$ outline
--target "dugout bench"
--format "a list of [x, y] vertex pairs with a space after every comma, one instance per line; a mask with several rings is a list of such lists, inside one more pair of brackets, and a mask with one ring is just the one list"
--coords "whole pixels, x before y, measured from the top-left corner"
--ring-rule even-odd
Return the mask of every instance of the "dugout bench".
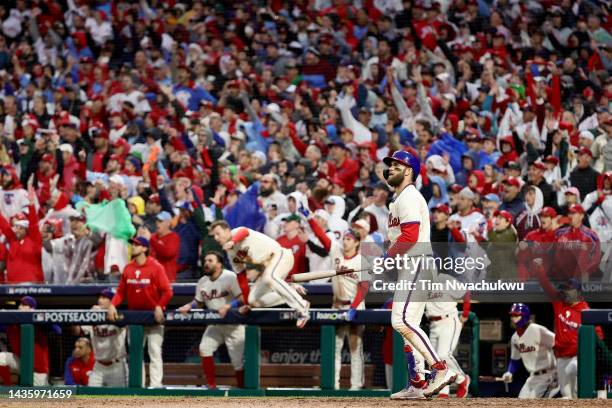
[[[216, 311], [194, 310], [185, 315], [175, 311], [167, 311], [164, 326], [192, 326], [201, 327], [211, 324], [247, 324], [244, 357], [244, 375], [245, 389], [217, 390], [167, 388], [163, 389], [142, 389], [142, 368], [144, 347], [132, 347], [144, 343], [144, 326], [155, 324], [152, 312], [136, 311], [120, 311], [120, 321], [113, 324], [129, 326], [129, 385], [126, 389], [114, 388], [78, 387], [77, 393], [85, 395], [215, 395], [254, 396], [263, 395], [374, 396], [389, 396], [389, 389], [356, 391], [334, 390], [335, 336], [335, 326], [346, 324], [346, 312], [333, 309], [311, 309], [311, 319], [307, 324], [320, 326], [321, 366], [311, 365], [294, 370], [294, 365], [262, 365], [260, 361], [261, 326], [294, 326], [296, 319], [294, 310], [275, 308], [271, 309], [255, 309], [245, 316], [232, 309], [223, 320]], [[78, 310], [0, 311], [0, 325], [21, 324], [20, 386], [32, 387], [33, 381], [34, 324], [81, 325], [109, 324], [105, 310]], [[393, 393], [405, 387], [407, 379], [403, 340], [399, 334], [394, 332], [393, 345]], [[475, 314], [469, 313], [472, 329], [472, 352], [471, 393], [478, 396], [478, 373], [479, 322]], [[390, 310], [359, 310], [352, 324], [375, 325], [390, 325]], [[290, 376], [310, 376], [313, 389], [300, 389], [298, 394], [291, 390], [275, 389], [269, 378], [277, 377], [276, 383], [282, 382], [284, 387], [291, 386]], [[181, 376], [179, 368], [170, 366], [169, 376]], [[167, 384], [165, 372], [163, 383]], [[318, 371], [318, 376], [312, 374]]]

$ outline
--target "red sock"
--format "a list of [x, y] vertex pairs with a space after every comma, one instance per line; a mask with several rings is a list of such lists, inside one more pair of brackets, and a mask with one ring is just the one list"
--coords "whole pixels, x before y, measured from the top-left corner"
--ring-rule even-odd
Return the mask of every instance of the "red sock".
[[235, 370], [235, 375], [237, 383], [237, 387], [240, 388], [244, 388], [244, 371], [242, 370]]
[[207, 382], [209, 388], [216, 388], [215, 368], [214, 359], [212, 355], [207, 357], [202, 357], [201, 363]]
[[2, 379], [4, 387], [5, 386], [11, 386], [11, 375], [10, 368], [7, 366], [0, 366], [0, 378]]

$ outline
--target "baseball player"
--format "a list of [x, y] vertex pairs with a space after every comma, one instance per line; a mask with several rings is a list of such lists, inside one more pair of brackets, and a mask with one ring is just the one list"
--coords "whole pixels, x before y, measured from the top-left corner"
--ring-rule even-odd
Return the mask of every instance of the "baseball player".
[[[391, 245], [384, 257], [406, 256], [419, 257], [421, 262], [416, 263], [408, 263], [407, 267], [400, 270], [398, 279], [416, 284], [417, 280], [431, 280], [435, 272], [432, 262], [427, 262], [428, 257], [433, 254], [430, 241], [430, 221], [427, 203], [414, 184], [420, 172], [420, 163], [418, 159], [406, 151], [397, 151], [390, 157], [386, 157], [383, 161], [389, 168], [385, 173], [388, 184], [395, 189], [394, 197], [389, 207], [388, 236]], [[429, 397], [437, 393], [455, 380], [457, 376], [438, 355], [427, 336], [419, 326], [424, 312], [426, 297], [421, 290], [395, 291], [392, 312], [392, 327], [404, 337], [408, 364], [410, 382], [405, 389], [392, 395], [392, 399], [407, 399]], [[421, 354], [431, 369], [431, 377], [428, 383], [416, 372], [414, 358], [412, 351], [413, 347]]]
[[[352, 270], [352, 273], [335, 276], [331, 279], [333, 292], [333, 307], [337, 309], [348, 309], [347, 320], [354, 320], [357, 310], [366, 309], [364, 300], [369, 288], [369, 281], [365, 279], [365, 273], [360, 271], [368, 267], [364, 265], [365, 259], [359, 254], [361, 237], [355, 230], [350, 229], [344, 232], [343, 236], [342, 245], [330, 239], [310, 214], [308, 210], [302, 207], [299, 211], [307, 218], [313, 232], [322, 244], [324, 248], [329, 254], [334, 270]], [[341, 356], [345, 338], [348, 338], [351, 360], [351, 390], [357, 390], [363, 388], [364, 380], [363, 337], [365, 325], [341, 325], [336, 327], [335, 374], [335, 389], [340, 389]]]
[[76, 385], [87, 386], [89, 382], [89, 378], [92, 372], [93, 367], [95, 363], [95, 356], [92, 350], [92, 346], [90, 340], [85, 337], [80, 337], [75, 342], [75, 347], [73, 351], [72, 356], [67, 359], [64, 371], [64, 385]]
[[[82, 333], [90, 337], [92, 346], [96, 360], [91, 374], [89, 378], [89, 386], [127, 387], [128, 370], [126, 359], [126, 349], [125, 342], [127, 333], [126, 328], [113, 325], [96, 325], [94, 326], [81, 326]], [[102, 310], [109, 310], [114, 293], [112, 289], [104, 289], [98, 297], [97, 305], [93, 305], [93, 309]]]
[[522, 303], [516, 303], [511, 306], [510, 313], [512, 324], [517, 328], [511, 339], [511, 359], [508, 367], [502, 378], [505, 383], [511, 383], [521, 360], [526, 369], [530, 374], [520, 391], [519, 398], [552, 398], [559, 390], [556, 372], [556, 362], [553, 350], [556, 335], [545, 327], [530, 321], [530, 311], [527, 305]]
[[[44, 386], [48, 385], [49, 368], [49, 356], [48, 333], [53, 332], [57, 334], [61, 334], [61, 328], [56, 325], [47, 326], [37, 325], [35, 329], [34, 354], [34, 365], [33, 386]], [[3, 380], [3, 383], [6, 387], [11, 385], [11, 372], [19, 373], [20, 369], [21, 343], [21, 329], [20, 325], [11, 325], [6, 328], [7, 338], [12, 352], [0, 352], [0, 376]], [[37, 308], [37, 301], [33, 298], [29, 296], [25, 296], [20, 299], [19, 311], [30, 311]]]
[[290, 249], [282, 248], [278, 242], [263, 234], [245, 227], [231, 229], [227, 222], [221, 220], [211, 223], [210, 231], [215, 239], [227, 253], [234, 270], [241, 271], [239, 275], [243, 274], [247, 264], [263, 267], [263, 271], [246, 299], [249, 306], [259, 307], [258, 300], [271, 289], [278, 293], [288, 305], [297, 311], [298, 315], [296, 324], [297, 328], [303, 328], [310, 318], [309, 309], [309, 303], [302, 298], [295, 289], [287, 283], [285, 279], [293, 266], [293, 254]]
[[[463, 324], [467, 321], [469, 315], [470, 305], [470, 299], [469, 292], [463, 293], [463, 309], [460, 316], [457, 307], [457, 298], [461, 297], [461, 293], [451, 293], [447, 290], [428, 291], [428, 297], [425, 309], [425, 313], [430, 323], [430, 328], [429, 337], [434, 348], [441, 358], [445, 359], [450, 367], [457, 375], [455, 382], [458, 386], [456, 394], [457, 398], [463, 398], [467, 397], [470, 381], [470, 377], [464, 373], [453, 354], [458, 344]], [[449, 398], [450, 386], [446, 385], [439, 393], [439, 397], [444, 398]], [[434, 281], [443, 283], [446, 279], [453, 279], [450, 275], [439, 274]]]
[[[129, 310], [150, 310], [154, 312], [154, 317], [157, 325], [145, 327], [145, 340], [150, 359], [149, 369], [150, 387], [162, 387], [163, 369], [162, 349], [164, 334], [164, 310], [173, 294], [167, 275], [162, 265], [152, 257], [148, 256], [149, 242], [146, 238], [139, 236], [129, 241], [132, 245], [132, 254], [133, 260], [125, 266], [117, 291], [108, 308], [108, 320], [115, 321], [118, 317], [117, 308], [126, 297]], [[143, 365], [143, 384], [145, 379], [144, 372], [144, 362]]]
[[[537, 274], [543, 288], [552, 300], [554, 315], [555, 340], [554, 347], [555, 356], [557, 360], [557, 374], [562, 398], [573, 399], [577, 398], [577, 375], [578, 363], [577, 359], [578, 331], [581, 324], [581, 311], [590, 309], [588, 303], [580, 296], [581, 284], [575, 278], [561, 284], [558, 290], [551, 284], [542, 268], [536, 268]], [[603, 332], [598, 325], [596, 332], [599, 338], [603, 340]]]
[[[198, 281], [194, 300], [178, 309], [182, 313], [187, 313], [193, 308], [205, 306], [208, 310], [216, 310], [221, 317], [225, 317], [229, 309], [239, 307], [242, 303], [242, 292], [235, 273], [223, 268], [223, 255], [217, 252], [210, 252], [205, 255], [204, 262], [204, 276]], [[204, 333], [199, 347], [203, 371], [206, 376], [208, 388], [212, 389], [216, 388], [215, 368], [213, 354], [224, 342], [235, 370], [236, 380], [239, 388], [244, 388], [243, 361], [245, 334], [245, 325], [208, 325]]]

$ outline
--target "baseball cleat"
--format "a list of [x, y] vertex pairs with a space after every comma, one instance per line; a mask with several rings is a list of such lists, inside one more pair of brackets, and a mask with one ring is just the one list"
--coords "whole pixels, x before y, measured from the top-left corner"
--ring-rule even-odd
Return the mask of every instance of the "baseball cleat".
[[390, 398], [393, 400], [422, 399], [426, 399], [421, 388], [417, 388], [412, 385], [410, 385], [398, 392], [391, 394]]
[[456, 393], [456, 397], [459, 398], [465, 398], [467, 397], [471, 380], [469, 376], [467, 375], [466, 374], [464, 379], [460, 384], [459, 382], [458, 387]]
[[435, 365], [439, 365], [439, 367], [432, 366], [431, 378], [428, 385], [423, 392], [426, 397], [430, 397], [438, 392], [447, 385], [451, 384], [456, 380], [457, 374], [450, 370], [444, 362], [440, 362]]

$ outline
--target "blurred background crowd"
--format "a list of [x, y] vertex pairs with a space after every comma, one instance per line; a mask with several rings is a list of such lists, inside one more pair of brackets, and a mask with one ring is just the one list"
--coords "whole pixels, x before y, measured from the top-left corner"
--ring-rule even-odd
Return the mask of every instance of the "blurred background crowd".
[[[330, 269], [329, 259], [298, 209], [309, 208], [331, 239], [339, 239], [348, 227], [356, 228], [364, 240], [381, 244], [386, 238], [388, 203], [393, 195], [384, 181], [382, 158], [400, 149], [410, 151], [423, 162], [417, 185], [432, 210], [432, 241], [451, 242], [577, 241], [596, 244], [610, 241], [612, 216], [612, 45], [610, 3], [601, 1], [535, 0], [327, 0], [227, 2], [201, 1], [18, 1], [0, 4], [0, 228], [3, 234], [0, 256], [3, 282], [73, 283], [115, 280], [130, 257], [128, 238], [136, 234], [149, 240], [152, 255], [164, 265], [170, 281], [200, 278], [202, 253], [219, 248], [208, 232], [210, 222], [224, 218], [232, 227], [245, 226], [264, 232], [295, 252], [295, 272]], [[582, 266], [594, 271], [611, 256], [605, 250]]]

